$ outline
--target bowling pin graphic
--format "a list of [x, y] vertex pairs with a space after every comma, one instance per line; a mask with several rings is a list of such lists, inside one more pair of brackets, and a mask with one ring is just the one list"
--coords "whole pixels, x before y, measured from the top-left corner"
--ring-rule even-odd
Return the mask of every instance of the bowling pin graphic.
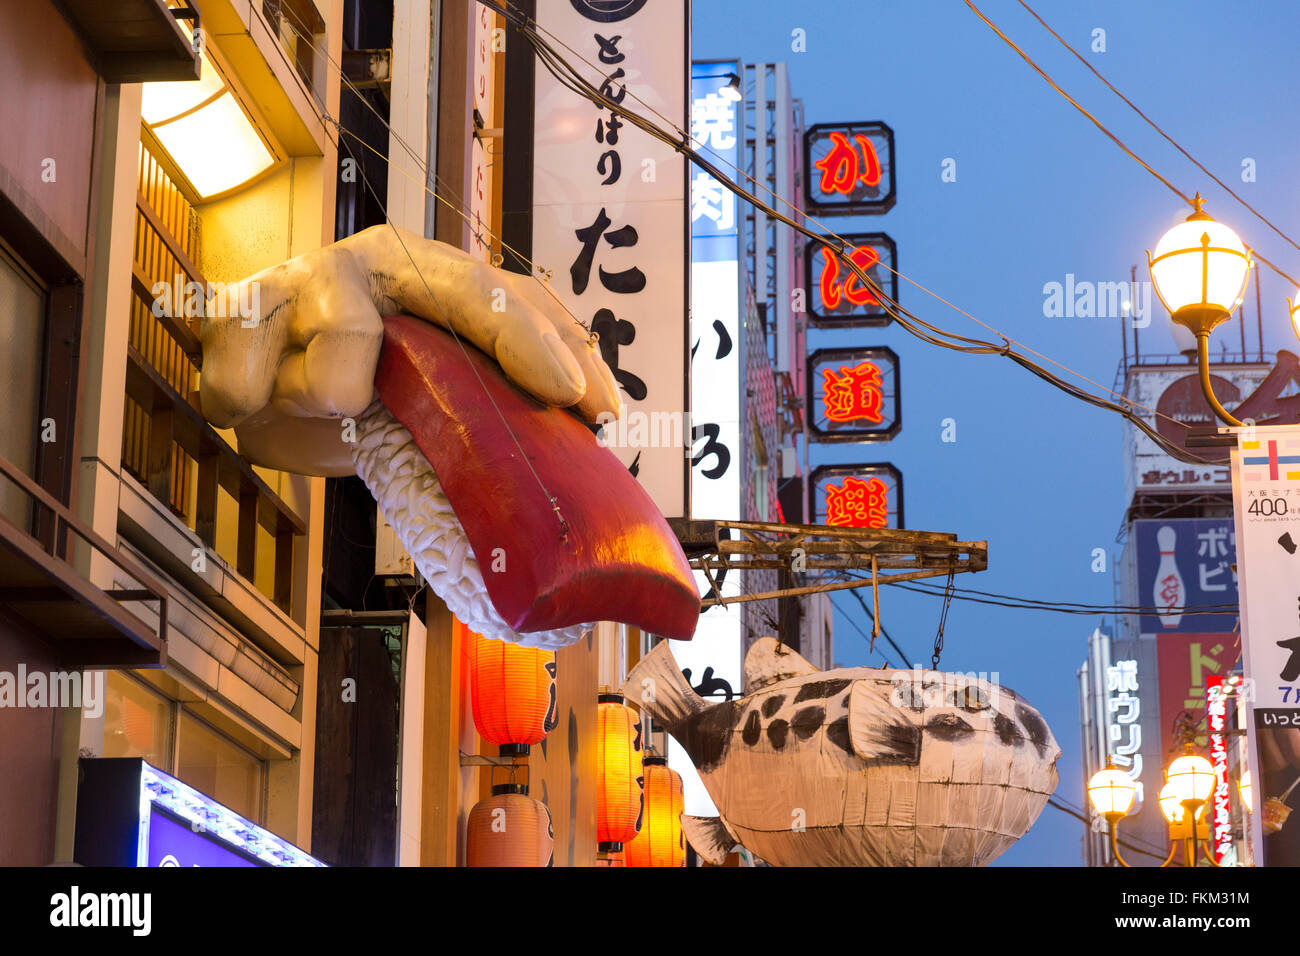
[[1177, 567], [1175, 556], [1176, 532], [1171, 526], [1162, 526], [1157, 533], [1157, 541], [1160, 553], [1160, 560], [1156, 573], [1154, 588], [1154, 605], [1166, 612], [1158, 615], [1165, 628], [1176, 628], [1182, 616], [1182, 608], [1185, 602], [1185, 589], [1183, 579]]

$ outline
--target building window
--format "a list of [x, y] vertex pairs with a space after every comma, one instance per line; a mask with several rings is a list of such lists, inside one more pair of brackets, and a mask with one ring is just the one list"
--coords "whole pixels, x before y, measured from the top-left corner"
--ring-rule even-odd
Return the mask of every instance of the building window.
[[138, 757], [166, 772], [171, 766], [171, 718], [172, 702], [141, 683], [117, 671], [109, 671], [106, 683], [105, 725], [103, 757]]
[[[35, 477], [36, 451], [40, 428], [38, 415], [41, 369], [44, 365], [44, 337], [47, 300], [44, 289], [21, 263], [0, 246], [0, 393], [6, 397], [0, 405], [0, 455], [29, 475]], [[9, 481], [0, 479], [0, 513], [20, 527], [29, 527], [28, 497]]]
[[103, 757], [138, 757], [185, 782], [252, 821], [262, 823], [266, 765], [264, 761], [148, 685], [122, 672], [112, 671], [107, 674]]
[[180, 716], [175, 776], [252, 821], [260, 823], [262, 814], [262, 795], [264, 787], [264, 762], [192, 715], [183, 711]]

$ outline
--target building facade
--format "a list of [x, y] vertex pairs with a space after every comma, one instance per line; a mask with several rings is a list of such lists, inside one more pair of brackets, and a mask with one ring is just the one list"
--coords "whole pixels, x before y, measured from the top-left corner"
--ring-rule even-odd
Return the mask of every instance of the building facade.
[[[1116, 383], [1148, 425], [1186, 451], [1191, 461], [1176, 459], [1131, 423], [1124, 427], [1126, 509], [1116, 541], [1122, 547], [1116, 567], [1116, 605], [1142, 610], [1116, 616], [1089, 637], [1087, 657], [1079, 672], [1085, 780], [1109, 763], [1125, 771], [1139, 787], [1137, 802], [1119, 830], [1129, 845], [1120, 851], [1132, 865], [1158, 865], [1168, 852], [1168, 826], [1158, 804], [1166, 767], [1189, 741], [1204, 756], [1220, 753], [1218, 789], [1222, 799], [1209, 806], [1207, 824], [1219, 862], [1244, 864], [1251, 859], [1247, 805], [1237, 785], [1247, 765], [1244, 713], [1248, 695], [1241, 681], [1241, 648], [1229, 447], [1205, 443], [1218, 424], [1202, 395], [1197, 371], [1186, 355], [1124, 355]], [[1297, 421], [1297, 358], [1285, 350], [1269, 356], [1260, 351], [1222, 356], [1210, 366], [1216, 395], [1241, 419], [1281, 423]], [[1083, 845], [1085, 865], [1115, 865], [1103, 820], [1094, 815]], [[1212, 732], [1221, 720], [1223, 734]]]

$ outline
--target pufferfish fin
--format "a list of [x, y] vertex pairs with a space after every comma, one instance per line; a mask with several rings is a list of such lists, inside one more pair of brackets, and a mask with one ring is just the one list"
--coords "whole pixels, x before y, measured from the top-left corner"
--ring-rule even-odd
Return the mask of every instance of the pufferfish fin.
[[683, 831], [692, 848], [706, 861], [714, 865], [721, 865], [738, 843], [728, 830], [720, 817], [701, 817], [683, 814], [681, 818]]
[[818, 669], [791, 648], [781, 645], [774, 637], [763, 637], [753, 643], [746, 655], [744, 663], [744, 695], [747, 696], [762, 688], [793, 677], [802, 677], [819, 673]]
[[878, 760], [913, 765], [920, 763], [921, 727], [910, 719], [905, 710], [890, 699], [888, 685], [883, 686], [873, 680], [859, 680], [854, 682], [850, 693], [848, 720], [850, 742], [854, 752], [865, 760]]

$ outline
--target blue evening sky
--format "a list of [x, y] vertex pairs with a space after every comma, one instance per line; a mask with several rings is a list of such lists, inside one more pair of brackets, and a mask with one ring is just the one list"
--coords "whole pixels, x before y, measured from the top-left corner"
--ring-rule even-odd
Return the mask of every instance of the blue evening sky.
[[[958, 0], [694, 0], [694, 57], [786, 62], [807, 122], [883, 119], [896, 131], [898, 203], [886, 216], [828, 220], [837, 231], [886, 230], [898, 244], [898, 269], [1001, 331], [1109, 387], [1120, 356], [1119, 319], [1043, 317], [1045, 282], [1127, 280], [1133, 263], [1145, 280], [1144, 251], [1189, 210], [1056, 93]], [[1093, 548], [1105, 548], [1112, 563], [1124, 507], [1120, 417], [1068, 397], [1005, 359], [943, 351], [893, 328], [818, 334], [812, 346], [887, 344], [902, 356], [903, 429], [891, 445], [827, 447], [817, 460], [890, 460], [904, 472], [907, 526], [989, 541], [990, 570], [958, 578], [958, 586], [1051, 600], [1112, 604], [1112, 576], [1090, 572]], [[1294, 170], [1300, 143], [1294, 112], [1300, 78], [1293, 66], [1297, 19], [1293, 2], [1270, 0], [1246, 5], [1194, 0], [1154, 2], [1033, 0], [1031, 5], [1101, 72], [1198, 159], [1290, 234], [1300, 232]], [[944, 670], [993, 672], [1040, 709], [1061, 746], [1059, 797], [1082, 804], [1076, 671], [1097, 618], [953, 602], [946, 632]], [[977, 0], [977, 5], [1069, 92], [1182, 191], [1206, 195], [1207, 209], [1290, 274], [1300, 273], [1300, 254], [1214, 185], [1108, 91], [1013, 0]], [[1007, 865], [1078, 865], [1082, 824], [1048, 806], [1030, 833], [1000, 858]], [[940, 606], [938, 599], [887, 589], [882, 594], [882, 621], [911, 658], [928, 664]], [[1298, 348], [1285, 317], [1285, 282], [1265, 269], [1262, 277], [1265, 349]], [[903, 283], [899, 301], [931, 322], [968, 335], [989, 337], [970, 320]], [[844, 665], [878, 664], [841, 612], [836, 621], [836, 661]], [[1166, 316], [1156, 300], [1152, 325], [1142, 332], [1142, 352], [1174, 352]], [[791, 30], [806, 30], [807, 52], [791, 52]], [[957, 442], [940, 441], [944, 418], [957, 420]], [[940, 181], [943, 159], [956, 159], [957, 182]], [[1105, 29], [1106, 52], [1089, 52], [1095, 28]], [[1241, 182], [1242, 160], [1256, 162], [1257, 182]], [[1250, 295], [1249, 344], [1254, 347], [1254, 295]], [[1235, 323], [1217, 336], [1238, 342]]]

